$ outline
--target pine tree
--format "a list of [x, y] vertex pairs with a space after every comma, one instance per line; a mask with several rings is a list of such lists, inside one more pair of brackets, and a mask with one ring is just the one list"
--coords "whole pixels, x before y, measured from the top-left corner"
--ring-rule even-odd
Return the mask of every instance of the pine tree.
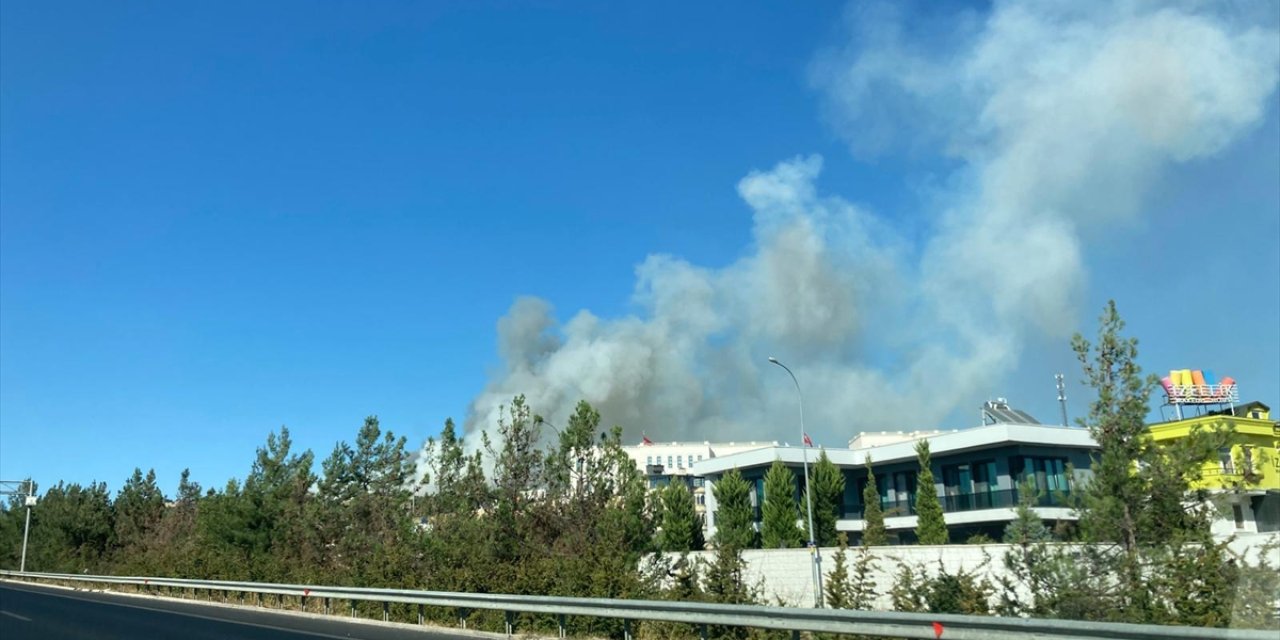
[[873, 607], [877, 597], [877, 588], [875, 577], [878, 568], [876, 560], [868, 547], [861, 547], [853, 552], [856, 557], [852, 564], [851, 571], [848, 559], [850, 552], [845, 534], [841, 533], [838, 538], [838, 550], [835, 556], [835, 566], [828, 575], [824, 585], [828, 606], [835, 609], [854, 609], [865, 610]]
[[850, 608], [851, 594], [851, 580], [847, 565], [848, 544], [846, 534], [840, 533], [838, 540], [838, 546], [835, 555], [833, 570], [825, 578], [824, 587], [827, 605], [834, 609]]
[[862, 494], [864, 508], [863, 517], [864, 521], [863, 546], [884, 546], [888, 541], [883, 512], [872, 461], [871, 456], [867, 455], [865, 459], [868, 478]]
[[764, 502], [762, 508], [761, 540], [763, 548], [793, 548], [803, 545], [803, 531], [797, 525], [799, 518], [799, 510], [795, 495], [796, 491], [794, 475], [780, 460], [776, 459], [764, 477]]
[[[837, 543], [837, 531], [836, 524], [841, 514], [845, 484], [845, 478], [838, 468], [831, 462], [824, 448], [820, 453], [819, 458], [812, 471], [810, 491], [812, 500], [814, 525], [817, 534], [814, 538], [820, 547], [829, 547]], [[807, 521], [805, 529], [807, 534]]]
[[754, 514], [750, 499], [751, 485], [744, 480], [738, 470], [734, 468], [725, 473], [713, 486], [713, 491], [718, 507], [714, 515], [716, 528], [716, 547], [732, 547], [740, 550], [754, 547], [757, 539], [754, 523]]
[[1073, 337], [1072, 347], [1081, 363], [1087, 381], [1096, 391], [1099, 397], [1092, 403], [1086, 424], [1100, 449], [1100, 456], [1093, 461], [1091, 478], [1081, 495], [1087, 506], [1080, 514], [1079, 525], [1087, 540], [1093, 542], [1114, 542], [1129, 550], [1137, 549], [1139, 541], [1139, 511], [1145, 503], [1146, 492], [1139, 477], [1131, 471], [1133, 462], [1140, 459], [1151, 444], [1144, 428], [1149, 395], [1155, 383], [1154, 378], [1144, 378], [1136, 361], [1138, 340], [1121, 338], [1120, 331], [1125, 327], [1112, 301], [1102, 315], [1097, 347], [1078, 334]]
[[545, 487], [545, 460], [538, 446], [540, 426], [531, 419], [531, 411], [523, 395], [515, 397], [500, 419], [497, 430], [500, 443], [496, 446], [485, 438], [485, 447], [494, 462], [493, 479], [493, 512], [489, 518], [495, 538], [492, 548], [495, 558], [504, 570], [521, 565], [525, 555], [532, 550], [523, 543], [529, 524], [529, 507]]
[[1239, 566], [1223, 542], [1213, 540], [1210, 531], [1212, 512], [1204, 492], [1191, 490], [1204, 465], [1231, 436], [1230, 430], [1197, 432], [1168, 445], [1155, 445], [1145, 426], [1149, 397], [1157, 382], [1155, 376], [1143, 376], [1137, 361], [1137, 340], [1120, 335], [1125, 325], [1112, 300], [1103, 311], [1096, 345], [1076, 334], [1071, 342], [1088, 383], [1098, 394], [1084, 423], [1100, 448], [1092, 463], [1093, 472], [1076, 505], [1082, 538], [1093, 545], [1087, 558], [1091, 574], [1106, 576], [1116, 588], [1092, 590], [1092, 603], [1077, 608], [1087, 611], [1106, 611], [1125, 621], [1222, 627], [1231, 619], [1231, 601]]
[[662, 550], [668, 552], [686, 552], [703, 549], [701, 523], [697, 515], [693, 496], [684, 482], [677, 478], [661, 491], [662, 510], [660, 544]]
[[[59, 482], [40, 498], [38, 507], [32, 509], [26, 570], [33, 571], [66, 572], [77, 573], [101, 571], [105, 569], [114, 537], [111, 498], [104, 483], [91, 483], [86, 486]], [[25, 508], [11, 508], [7, 511], [14, 516], [16, 536], [14, 550], [20, 549], [22, 528], [26, 513]], [[117, 552], [117, 560], [124, 557]]]
[[247, 543], [251, 575], [256, 579], [272, 581], [296, 581], [310, 578], [316, 569], [319, 541], [312, 539], [315, 529], [309, 516], [308, 504], [312, 499], [311, 491], [316, 479], [312, 472], [313, 454], [309, 450], [299, 454], [295, 452], [288, 428], [282, 426], [278, 432], [269, 433], [265, 446], [257, 449], [254, 463], [238, 495], [232, 497], [241, 502], [233, 507], [242, 517], [243, 533], [235, 534]]
[[452, 418], [447, 418], [445, 422], [438, 441], [433, 438], [429, 440], [425, 449], [425, 472], [421, 479], [425, 485], [434, 482], [435, 488], [434, 498], [429, 510], [434, 514], [451, 514], [462, 508], [459, 486], [463, 479], [467, 460]]
[[1051, 540], [1052, 534], [1033, 507], [1038, 500], [1039, 496], [1034, 480], [1029, 478], [1019, 486], [1019, 503], [1015, 510], [1015, 519], [1006, 526], [1003, 536], [1004, 543], [1023, 546]]
[[156, 534], [165, 510], [165, 498], [157, 484], [154, 469], [150, 470], [144, 477], [140, 469], [136, 468], [133, 475], [127, 480], [114, 501], [115, 538], [119, 547], [116, 560], [128, 569], [143, 572], [153, 568], [150, 556], [154, 551]]
[[949, 540], [949, 534], [944, 518], [942, 507], [937, 495], [932, 471], [929, 444], [928, 439], [920, 439], [915, 448], [919, 467], [915, 508], [918, 519], [916, 533], [919, 543], [928, 545], [947, 544]]
[[310, 532], [295, 526], [309, 515], [317, 517], [324, 539], [318, 543], [330, 551], [324, 555], [340, 564], [333, 568], [357, 584], [400, 586], [406, 563], [410, 563], [407, 543], [411, 536], [411, 520], [409, 516], [410, 490], [413, 478], [413, 468], [404, 438], [383, 430], [377, 416], [367, 416], [358, 432], [354, 446], [341, 442], [323, 463], [324, 475], [319, 491], [322, 505], [317, 515], [300, 508], [306, 498], [307, 488], [297, 485], [299, 470], [290, 473], [282, 495], [288, 496], [281, 503], [282, 514], [290, 514], [285, 520], [289, 525], [278, 532], [282, 540], [290, 540], [301, 549], [307, 549]]

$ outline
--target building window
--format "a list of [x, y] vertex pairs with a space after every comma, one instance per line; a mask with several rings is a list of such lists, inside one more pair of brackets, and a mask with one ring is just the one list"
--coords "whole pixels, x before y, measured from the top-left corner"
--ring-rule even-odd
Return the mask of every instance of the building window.
[[1059, 491], [1065, 491], [1069, 489], [1066, 475], [1066, 460], [1059, 458], [1051, 458], [1024, 456], [1015, 459], [1015, 470], [1019, 484], [1032, 480], [1037, 491], [1048, 493]]
[[701, 506], [705, 506], [705, 494], [698, 494], [696, 497], [696, 501], [697, 505]]
[[1232, 475], [1235, 473], [1234, 462], [1232, 458], [1230, 447], [1224, 447], [1219, 449], [1219, 460], [1222, 473], [1226, 475]]
[[703, 460], [703, 456], [702, 454], [698, 454], [697, 459], [697, 461], [701, 461]]
[[1233, 507], [1233, 512], [1235, 527], [1237, 529], [1244, 529], [1244, 516], [1242, 506], [1236, 503]]
[[677, 467], [682, 468], [684, 467], [684, 458], [682, 455], [678, 456], [677, 457]]
[[696, 488], [701, 488], [705, 486], [705, 479], [701, 477], [693, 477], [693, 486]]
[[[895, 472], [887, 477], [887, 501], [882, 500], [885, 516], [905, 516], [913, 513], [915, 500], [917, 475], [914, 471]], [[882, 493], [882, 499], [886, 497], [886, 493]]]
[[947, 511], [960, 511], [991, 508], [996, 506], [994, 495], [998, 485], [995, 460], [943, 466], [944, 499], [943, 508]]
[[653, 456], [648, 456], [646, 460], [646, 465], [648, 466], [652, 466], [653, 464]]
[[667, 466], [670, 467], [674, 467], [673, 462], [673, 456], [668, 455], [667, 458]]

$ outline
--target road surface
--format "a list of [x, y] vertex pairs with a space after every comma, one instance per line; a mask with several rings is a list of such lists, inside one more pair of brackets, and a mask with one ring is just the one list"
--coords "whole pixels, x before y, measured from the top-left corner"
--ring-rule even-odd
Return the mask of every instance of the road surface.
[[439, 640], [463, 638], [475, 639], [477, 634], [451, 633], [429, 628], [416, 629], [346, 621], [339, 617], [327, 618], [304, 616], [247, 608], [202, 605], [197, 603], [99, 593], [82, 592], [10, 582], [0, 582], [0, 638], [7, 640], [162, 640], [171, 638], [183, 640], [306, 640], [327, 639], [395, 640]]

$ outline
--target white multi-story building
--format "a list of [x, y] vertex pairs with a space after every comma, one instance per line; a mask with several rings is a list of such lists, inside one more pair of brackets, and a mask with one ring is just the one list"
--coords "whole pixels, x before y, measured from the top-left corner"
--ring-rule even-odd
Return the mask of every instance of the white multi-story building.
[[706, 496], [703, 478], [693, 472], [694, 464], [723, 456], [759, 449], [778, 446], [777, 442], [733, 442], [723, 443], [701, 442], [654, 442], [646, 438], [640, 444], [622, 447], [635, 462], [637, 467], [646, 477], [650, 488], [663, 487], [673, 481], [682, 481], [689, 486], [694, 496], [697, 511], [701, 516], [705, 511]]
[[[955, 541], [980, 533], [999, 540], [1007, 523], [1015, 518], [1020, 482], [1033, 481], [1037, 490], [1034, 509], [1049, 523], [1076, 519], [1068, 505], [1074, 478], [1067, 478], [1073, 468], [1078, 479], [1087, 478], [1096, 444], [1086, 430], [1040, 424], [1032, 417], [999, 401], [984, 404], [982, 425], [961, 430], [896, 432], [865, 432], [850, 440], [850, 449], [830, 448], [825, 453], [845, 477], [845, 491], [838, 509], [837, 529], [850, 533], [851, 542], [859, 539], [863, 529], [863, 491], [868, 481], [866, 462], [869, 456], [875, 463], [876, 489], [889, 536], [906, 543], [914, 540], [916, 494], [922, 490], [936, 494], [942, 504], [945, 519]], [[753, 487], [752, 500], [758, 522], [764, 497], [764, 475], [776, 460], [791, 468], [797, 479], [796, 498], [802, 500], [804, 459], [812, 466], [820, 452], [814, 448], [768, 446], [696, 462], [692, 471], [713, 486], [729, 469], [737, 469]], [[915, 444], [921, 439], [931, 442], [933, 486], [919, 487]], [[715, 534], [715, 498], [709, 491], [705, 497], [711, 516], [704, 519], [708, 539]]]

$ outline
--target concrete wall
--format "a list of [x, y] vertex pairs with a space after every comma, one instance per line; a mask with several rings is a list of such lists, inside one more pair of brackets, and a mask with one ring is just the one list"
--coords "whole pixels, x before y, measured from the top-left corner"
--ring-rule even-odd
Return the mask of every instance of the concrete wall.
[[[871, 549], [871, 553], [876, 559], [877, 569], [875, 576], [877, 591], [884, 595], [876, 608], [891, 609], [887, 593], [892, 586], [900, 561], [911, 565], [920, 564], [936, 567], [940, 561], [950, 572], [990, 569], [1002, 572], [1004, 567], [1000, 560], [1010, 545], [913, 545], [877, 547]], [[756, 549], [745, 551], [743, 555], [747, 566], [746, 578], [749, 583], [761, 588], [765, 602], [808, 607], [813, 605], [814, 589], [811, 554], [805, 549]], [[822, 549], [822, 570], [825, 580], [835, 566], [836, 549]], [[714, 560], [714, 551], [692, 553], [710, 562]], [[850, 569], [857, 555], [857, 549], [850, 549], [846, 562]]]
[[[934, 571], [940, 564], [952, 573], [962, 570], [976, 573], [995, 584], [1006, 573], [1002, 558], [1012, 545], [992, 544], [988, 545], [921, 545], [873, 547], [870, 552], [876, 559], [877, 569], [874, 576], [880, 599], [875, 608], [887, 610], [892, 608], [888, 593], [892, 587], [900, 564], [923, 565]], [[761, 588], [765, 602], [807, 607], [813, 605], [813, 583], [811, 554], [805, 549], [784, 549], [744, 551], [747, 582]], [[1275, 548], [1265, 549], [1268, 544], [1280, 544], [1280, 534], [1240, 534], [1229, 547], [1255, 563], [1264, 549], [1273, 565], [1280, 564], [1280, 558]], [[836, 549], [824, 549], [822, 553], [822, 567], [824, 581], [834, 567]], [[714, 560], [714, 551], [691, 553], [710, 562]], [[850, 568], [857, 556], [857, 549], [850, 549], [846, 562]]]

